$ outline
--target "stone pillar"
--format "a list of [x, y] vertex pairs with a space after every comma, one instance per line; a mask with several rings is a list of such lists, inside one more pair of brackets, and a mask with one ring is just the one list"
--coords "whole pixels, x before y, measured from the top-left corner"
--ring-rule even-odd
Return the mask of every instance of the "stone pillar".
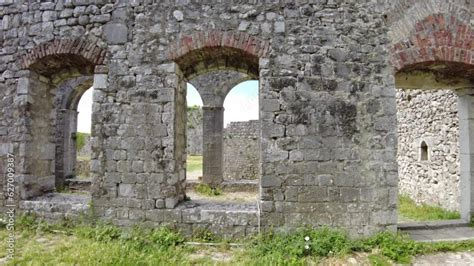
[[203, 182], [214, 188], [220, 185], [223, 180], [223, 137], [224, 107], [212, 107], [204, 106], [203, 109]]
[[56, 152], [55, 183], [56, 187], [63, 187], [66, 178], [75, 174], [76, 158], [77, 153], [76, 150], [76, 143], [77, 119], [78, 113], [76, 110], [62, 109], [58, 112], [57, 120], [56, 145]]
[[458, 91], [459, 136], [460, 154], [460, 194], [461, 218], [467, 221], [471, 221], [474, 213], [474, 88], [472, 89], [464, 89]]
[[68, 135], [65, 135], [65, 145], [66, 149], [65, 158], [65, 177], [72, 176], [70, 175], [75, 175], [75, 171], [77, 156], [76, 142], [77, 142], [76, 138], [77, 130], [77, 122], [78, 112], [75, 110], [67, 110], [67, 117], [66, 126], [68, 126], [67, 131]]

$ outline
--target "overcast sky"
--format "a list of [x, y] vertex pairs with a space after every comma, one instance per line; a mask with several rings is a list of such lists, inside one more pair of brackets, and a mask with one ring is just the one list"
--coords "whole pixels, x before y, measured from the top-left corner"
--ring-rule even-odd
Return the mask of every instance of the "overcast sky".
[[[235, 121], [244, 121], [258, 119], [258, 81], [245, 81], [234, 87], [227, 96], [224, 103], [224, 125], [226, 125], [230, 122]], [[92, 101], [92, 89], [90, 89], [85, 92], [80, 101], [78, 107], [78, 132], [83, 132], [90, 133], [91, 123]], [[202, 106], [202, 101], [196, 89], [190, 84], [188, 84], [187, 95], [187, 102], [188, 106], [199, 105], [197, 106]]]

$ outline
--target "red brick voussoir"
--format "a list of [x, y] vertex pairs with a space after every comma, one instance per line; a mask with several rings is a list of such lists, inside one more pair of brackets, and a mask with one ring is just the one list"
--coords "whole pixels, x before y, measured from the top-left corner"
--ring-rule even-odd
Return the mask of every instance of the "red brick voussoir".
[[21, 57], [22, 67], [26, 69], [39, 60], [47, 56], [58, 55], [75, 55], [80, 56], [88, 61], [91, 65], [99, 65], [103, 64], [106, 54], [106, 50], [99, 47], [94, 43], [81, 39], [54, 39], [54, 40], [40, 44], [27, 52]]
[[461, 63], [470, 65], [474, 64], [474, 31], [467, 25], [454, 17], [441, 14], [433, 14], [418, 22], [415, 26], [415, 30], [410, 37], [393, 45], [391, 49], [392, 59], [392, 64], [397, 72], [410, 66], [428, 62], [444, 62]]
[[192, 51], [206, 48], [225, 47], [237, 49], [257, 58], [265, 57], [269, 50], [269, 44], [268, 42], [242, 32], [237, 32], [212, 31], [208, 32], [197, 32], [193, 34], [183, 36], [174, 43], [170, 44], [169, 55], [169, 60], [175, 60], [184, 56], [188, 53]]

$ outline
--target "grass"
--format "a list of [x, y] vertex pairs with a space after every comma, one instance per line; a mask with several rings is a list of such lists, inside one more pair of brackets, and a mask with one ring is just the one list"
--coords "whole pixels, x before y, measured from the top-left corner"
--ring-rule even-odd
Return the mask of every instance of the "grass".
[[[14, 260], [7, 263], [11, 265], [197, 265], [240, 265], [302, 265], [313, 264], [329, 259], [333, 262], [343, 261], [345, 257], [362, 253], [372, 265], [388, 265], [394, 263], [410, 263], [411, 258], [416, 255], [440, 252], [473, 250], [474, 240], [454, 243], [416, 243], [403, 235], [383, 232], [366, 239], [351, 240], [344, 231], [327, 228], [311, 229], [303, 229], [290, 233], [267, 233], [241, 240], [246, 244], [238, 250], [232, 249], [224, 241], [219, 249], [212, 247], [193, 247], [185, 244], [186, 239], [176, 231], [163, 227], [148, 229], [137, 226], [130, 229], [121, 229], [115, 226], [101, 223], [95, 224], [75, 224], [68, 221], [54, 225], [46, 224], [30, 216], [19, 216], [16, 225], [16, 255]], [[195, 234], [192, 240], [205, 241], [219, 241], [211, 232], [204, 230]], [[6, 241], [0, 241], [0, 257], [6, 256]], [[215, 261], [215, 252], [225, 254], [225, 261]], [[0, 230], [0, 239], [6, 239], [8, 232], [3, 226]]]
[[90, 135], [89, 133], [77, 132], [76, 135], [76, 150], [79, 151], [83, 148], [85, 144], [85, 139]]
[[198, 155], [188, 155], [187, 158], [187, 172], [202, 171], [202, 156]]
[[207, 196], [218, 196], [223, 194], [221, 189], [217, 187], [218, 188], [211, 188], [209, 185], [202, 183], [196, 185], [195, 190], [198, 193]]
[[398, 210], [400, 215], [409, 219], [418, 221], [435, 220], [461, 219], [459, 212], [446, 210], [438, 206], [433, 206], [425, 204], [417, 205], [409, 196], [403, 195], [399, 195], [399, 208]]

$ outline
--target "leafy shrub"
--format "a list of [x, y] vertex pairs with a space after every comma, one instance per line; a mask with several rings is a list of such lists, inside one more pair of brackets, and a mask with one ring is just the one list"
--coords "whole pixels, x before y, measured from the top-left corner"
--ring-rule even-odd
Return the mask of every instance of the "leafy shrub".
[[194, 241], [205, 242], [213, 242], [218, 241], [218, 239], [215, 234], [213, 234], [210, 230], [206, 228], [202, 228], [198, 227], [199, 228], [195, 228], [192, 233], [192, 239], [196, 240]]
[[[362, 245], [368, 246], [368, 250], [375, 249], [379, 249], [381, 254], [397, 262], [406, 263], [410, 262], [411, 257], [422, 252], [422, 245], [410, 239], [405, 235], [388, 232], [381, 232], [368, 239], [362, 241]], [[360, 247], [356, 244], [355, 246]]]
[[306, 232], [306, 233], [309, 238], [311, 243], [310, 248], [313, 255], [324, 257], [324, 256], [344, 254], [348, 252], [351, 248], [351, 244], [347, 234], [341, 231], [337, 230], [331, 229], [325, 227], [318, 230], [313, 230]]
[[210, 196], [217, 196], [222, 195], [222, 192], [220, 188], [212, 188], [208, 185], [203, 183], [199, 183], [195, 188], [195, 191], [203, 195]]
[[38, 225], [37, 218], [36, 214], [32, 213], [24, 213], [17, 216], [15, 222], [16, 227], [19, 228], [28, 230], [29, 229], [36, 229], [37, 225]]
[[109, 242], [113, 240], [118, 240], [122, 234], [122, 231], [117, 227], [112, 225], [102, 224], [98, 224], [94, 226], [85, 225], [77, 227], [75, 231], [78, 236], [90, 239], [101, 242]]
[[351, 242], [346, 234], [342, 231], [326, 228], [322, 228], [317, 230], [308, 229], [300, 230], [290, 233], [269, 233], [257, 236], [251, 243], [246, 252], [248, 252], [245, 257], [252, 258], [258, 257], [263, 259], [264, 263], [275, 264], [300, 264], [305, 257], [321, 257], [341, 255], [348, 253], [351, 249]]
[[308, 229], [300, 230], [293, 233], [271, 233], [260, 235], [254, 239], [244, 253], [243, 258], [249, 258], [260, 257], [265, 263], [276, 264], [299, 264], [306, 258], [316, 258], [345, 255], [354, 252], [367, 252], [376, 251], [377, 253], [369, 260], [373, 260], [375, 264], [382, 265], [390, 259], [399, 263], [409, 263], [412, 256], [428, 252], [424, 245], [409, 239], [404, 235], [388, 232], [379, 233], [370, 238], [357, 240], [351, 240], [344, 231], [337, 230], [324, 227], [316, 230]]

